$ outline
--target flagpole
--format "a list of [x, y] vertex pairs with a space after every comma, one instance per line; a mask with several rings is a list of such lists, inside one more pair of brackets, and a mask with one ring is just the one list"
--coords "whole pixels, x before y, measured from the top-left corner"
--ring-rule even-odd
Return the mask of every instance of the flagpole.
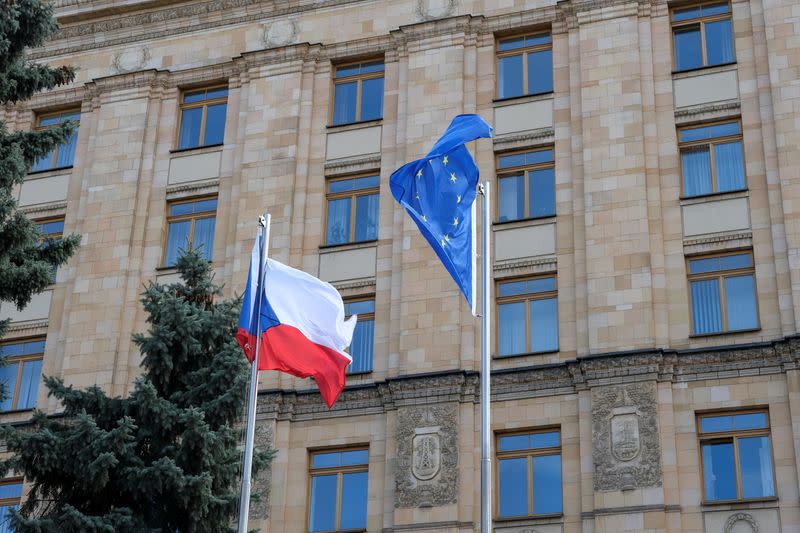
[[490, 224], [491, 203], [490, 182], [485, 180], [480, 186], [483, 199], [482, 271], [482, 339], [480, 384], [481, 428], [482, 451], [481, 460], [481, 533], [492, 533], [492, 492], [491, 488], [492, 474], [491, 461], [492, 451], [490, 397], [491, 364], [490, 335], [491, 316], [490, 311], [491, 290], [490, 279], [490, 236], [492, 230]]
[[[244, 460], [243, 469], [239, 514], [238, 533], [246, 533], [248, 524], [249, 506], [251, 487], [251, 478], [257, 398], [260, 339], [257, 337], [254, 357], [251, 367], [247, 414]], [[261, 326], [261, 315], [260, 311], [263, 294], [263, 286], [270, 231], [271, 216], [268, 212], [259, 217], [259, 225], [262, 238], [260, 256], [258, 290], [254, 312], [258, 313], [257, 318], [257, 331], [260, 338]]]

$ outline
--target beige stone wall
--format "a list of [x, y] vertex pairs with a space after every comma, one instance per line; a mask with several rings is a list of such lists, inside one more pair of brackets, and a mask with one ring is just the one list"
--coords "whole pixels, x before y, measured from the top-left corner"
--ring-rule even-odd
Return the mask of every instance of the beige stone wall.
[[[213, 267], [228, 296], [242, 292], [258, 214], [272, 213], [271, 256], [334, 282], [345, 296], [376, 295], [374, 372], [347, 380], [351, 386], [332, 413], [322, 410], [312, 382], [274, 373], [261, 375], [262, 395], [261, 430], [279, 453], [266, 478], [270, 499], [253, 511], [253, 520], [275, 532], [306, 532], [308, 447], [370, 444], [368, 531], [476, 531], [479, 520], [479, 414], [475, 392], [480, 329], [445, 270], [390, 194], [388, 180], [394, 168], [425, 153], [456, 113], [478, 113], [497, 126], [496, 138], [470, 144], [482, 176], [495, 182], [495, 154], [510, 149], [555, 146], [556, 216], [549, 221], [493, 228], [493, 279], [553, 272], [558, 276], [559, 352], [495, 360], [494, 430], [559, 426], [562, 436], [564, 516], [498, 523], [497, 532], [716, 532], [733, 512], [750, 512], [763, 531], [799, 529], [800, 397], [796, 342], [800, 313], [799, 9], [792, 0], [733, 0], [736, 65], [673, 74], [669, 7], [661, 0], [610, 1], [360, 0], [278, 4], [253, 0], [220, 3], [201, 0], [177, 6], [163, 0], [138, 0], [126, 3], [57, 1], [61, 32], [31, 58], [79, 67], [76, 83], [0, 112], [9, 129], [30, 129], [36, 112], [68, 106], [82, 107], [78, 148], [71, 173], [36, 176], [59, 182], [58, 194], [37, 203], [35, 182], [22, 189], [24, 209], [33, 217], [66, 215], [66, 231], [82, 234], [83, 244], [52, 288], [49, 319], [2, 308], [15, 320], [9, 337], [47, 336], [44, 372], [79, 386], [98, 384], [113, 394], [126, 394], [141, 358], [129, 337], [146, 326], [137, 298], [143, 283], [175, 275], [161, 268], [167, 201], [212, 193], [219, 197]], [[769, 408], [779, 498], [756, 504], [702, 506], [695, 412], [750, 406]], [[756, 265], [760, 329], [753, 332], [691, 338], [685, 256], [752, 247]], [[748, 190], [704, 199], [681, 199], [677, 126], [737, 116], [742, 122]], [[368, 171], [381, 174], [378, 242], [327, 250], [324, 245], [325, 177]], [[553, 33], [553, 94], [496, 102], [496, 36], [546, 27]], [[645, 420], [659, 443], [647, 455], [656, 467], [619, 484], [600, 453], [607, 402], [624, 402], [632, 394], [657, 413]], [[332, 63], [366, 57], [385, 58], [384, 118], [364, 125], [330, 127]], [[229, 92], [224, 145], [174, 154], [181, 87], [228, 82]], [[419, 505], [425, 488], [407, 488], [407, 432], [419, 416], [434, 426], [457, 428], [456, 446], [446, 452], [458, 464], [432, 490], [434, 505]], [[59, 408], [40, 391], [39, 404], [52, 413]]]

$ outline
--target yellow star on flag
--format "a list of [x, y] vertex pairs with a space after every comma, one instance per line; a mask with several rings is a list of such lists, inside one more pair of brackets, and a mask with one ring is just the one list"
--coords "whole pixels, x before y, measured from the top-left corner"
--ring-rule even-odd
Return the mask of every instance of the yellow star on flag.
[[444, 236], [444, 241], [445, 241], [449, 242], [450, 238], [449, 240], [449, 236], [450, 235], [446, 234]]
[[427, 220], [426, 216], [424, 214], [422, 215], [421, 216], [421, 220], [424, 222], [428, 221]]
[[457, 181], [457, 177], [456, 177], [455, 173], [451, 173], [450, 177], [450, 181], [454, 183]]
[[455, 217], [453, 223], [454, 226], [457, 226], [459, 221], [457, 217]]
[[421, 178], [422, 176], [422, 169], [420, 168], [417, 173], [417, 175], [416, 173], [417, 178]]
[[461, 195], [457, 195], [457, 203], [460, 203], [461, 201]]
[[446, 154], [443, 158], [443, 164], [445, 167], [448, 163], [448, 157]]

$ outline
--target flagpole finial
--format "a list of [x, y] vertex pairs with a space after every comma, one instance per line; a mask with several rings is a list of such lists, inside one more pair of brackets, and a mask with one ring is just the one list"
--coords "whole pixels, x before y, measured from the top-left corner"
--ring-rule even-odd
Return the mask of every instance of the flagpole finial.
[[479, 182], [481, 183], [478, 183], [478, 192], [483, 196], [485, 196], [485, 186], [483, 182]]
[[260, 217], [259, 215], [259, 226], [265, 228], [267, 224], [266, 216], [265, 215], [261, 215]]

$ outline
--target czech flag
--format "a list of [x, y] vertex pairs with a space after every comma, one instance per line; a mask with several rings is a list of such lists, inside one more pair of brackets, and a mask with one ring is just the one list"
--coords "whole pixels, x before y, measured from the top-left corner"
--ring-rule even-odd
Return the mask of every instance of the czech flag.
[[[342, 298], [333, 286], [308, 274], [271, 259], [261, 260], [261, 235], [259, 234], [252, 250], [248, 279], [236, 339], [250, 362], [254, 360], [256, 343], [260, 341], [259, 370], [277, 370], [302, 378], [313, 376], [328, 407], [332, 407], [345, 385], [345, 372], [352, 359], [344, 350], [350, 345], [357, 318], [354, 314], [346, 322]], [[259, 287], [260, 264], [264, 267], [263, 287]], [[258, 323], [259, 313], [261, 318], [259, 332]]]

